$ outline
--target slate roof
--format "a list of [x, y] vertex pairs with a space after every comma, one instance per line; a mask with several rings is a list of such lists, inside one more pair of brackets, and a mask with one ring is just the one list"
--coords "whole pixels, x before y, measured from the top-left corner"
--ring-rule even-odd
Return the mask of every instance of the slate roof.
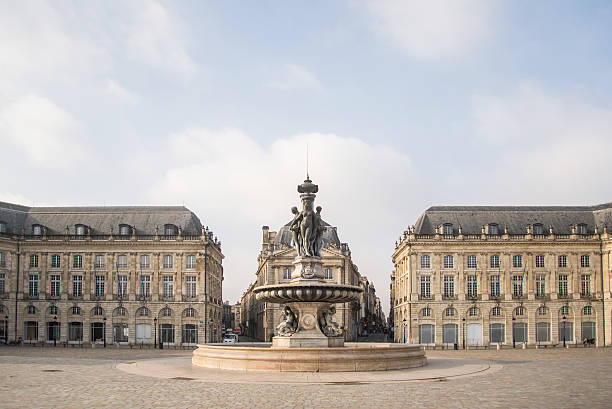
[[49, 235], [66, 233], [67, 225], [71, 234], [75, 234], [75, 225], [80, 224], [88, 226], [92, 235], [99, 234], [109, 234], [112, 228], [114, 233], [118, 235], [120, 223], [135, 226], [137, 234], [151, 235], [155, 234], [155, 228], [159, 226], [159, 234], [164, 234], [164, 224], [172, 224], [182, 228], [182, 235], [200, 235], [202, 225], [198, 217], [184, 206], [115, 206], [103, 207], [99, 206], [89, 207], [28, 207], [4, 202], [0, 202], [0, 222], [7, 223], [7, 232], [19, 234], [23, 231], [27, 234], [31, 234], [33, 225], [38, 224], [45, 226]]
[[506, 225], [510, 234], [525, 234], [527, 226], [537, 224], [543, 224], [544, 233], [547, 234], [551, 225], [555, 234], [570, 234], [572, 226], [582, 224], [587, 225], [587, 233], [592, 234], [596, 225], [602, 231], [604, 225], [612, 226], [612, 202], [593, 206], [433, 206], [426, 210], [417, 220], [415, 227], [415, 234], [435, 234], [435, 228], [446, 223], [452, 224], [454, 234], [458, 233], [458, 227], [461, 226], [463, 234], [480, 234], [483, 225], [497, 224], [502, 234]]

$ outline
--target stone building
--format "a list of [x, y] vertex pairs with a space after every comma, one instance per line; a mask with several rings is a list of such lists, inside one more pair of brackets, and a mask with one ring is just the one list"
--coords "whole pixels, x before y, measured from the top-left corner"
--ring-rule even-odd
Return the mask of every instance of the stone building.
[[21, 340], [26, 343], [54, 342], [77, 344], [83, 343], [150, 344], [160, 339], [167, 345], [186, 345], [219, 340], [222, 315], [222, 284], [223, 276], [221, 244], [207, 228], [203, 228], [197, 216], [184, 207], [28, 207], [0, 202], [0, 339]]
[[[277, 232], [270, 231], [268, 226], [262, 227], [262, 249], [258, 257], [257, 281], [251, 284], [241, 299], [242, 313], [242, 326], [247, 335], [261, 341], [271, 341], [276, 327], [281, 321], [281, 305], [272, 303], [259, 302], [254, 296], [253, 289], [258, 286], [289, 282], [294, 268], [294, 263], [297, 253], [291, 244], [292, 237], [289, 222]], [[339, 284], [359, 285], [360, 277], [357, 266], [352, 262], [350, 249], [347, 243], [341, 243], [337, 234], [337, 229], [324, 222], [326, 229], [322, 235], [323, 248], [321, 252], [325, 280]], [[333, 318], [344, 330], [345, 340], [352, 341], [357, 339], [359, 306], [357, 302], [336, 304], [336, 313]]]
[[376, 296], [376, 292], [374, 284], [368, 280], [367, 276], [361, 276], [360, 279], [359, 284], [362, 289], [362, 292], [360, 296], [360, 307], [358, 315], [358, 336], [364, 336], [373, 332], [381, 332], [386, 325], [384, 314], [381, 308], [379, 297]]
[[420, 216], [414, 226], [408, 228], [397, 243], [392, 258], [395, 266], [391, 279], [392, 318], [395, 341], [441, 346], [459, 345], [536, 345], [574, 343], [589, 339], [601, 347], [610, 344], [612, 310], [610, 300], [612, 238], [605, 227], [612, 222], [612, 203], [587, 207], [431, 207]]

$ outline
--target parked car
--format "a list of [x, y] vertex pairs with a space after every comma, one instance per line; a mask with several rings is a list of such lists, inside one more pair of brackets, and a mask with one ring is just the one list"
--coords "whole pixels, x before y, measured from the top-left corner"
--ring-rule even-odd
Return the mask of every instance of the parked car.
[[223, 343], [232, 343], [230, 344], [236, 343], [238, 342], [238, 338], [236, 334], [226, 334], [223, 339]]

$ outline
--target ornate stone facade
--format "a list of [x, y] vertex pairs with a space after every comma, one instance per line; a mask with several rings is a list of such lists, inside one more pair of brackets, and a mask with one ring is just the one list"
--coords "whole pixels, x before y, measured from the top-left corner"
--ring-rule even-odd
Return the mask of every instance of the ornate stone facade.
[[610, 296], [612, 238], [605, 227], [612, 222], [612, 204], [591, 207], [432, 207], [422, 214], [415, 225], [408, 228], [396, 244], [393, 259], [395, 267], [391, 279], [392, 322], [395, 341], [441, 346], [501, 345], [554, 345], [582, 342], [586, 339], [601, 347], [611, 343], [612, 306]]
[[191, 211], [183, 207], [120, 207], [30, 208], [0, 202], [0, 323], [3, 332], [0, 337], [30, 343], [65, 343], [150, 344], [161, 337], [166, 345], [194, 345], [198, 342], [219, 341], [221, 335], [223, 274], [221, 244]]

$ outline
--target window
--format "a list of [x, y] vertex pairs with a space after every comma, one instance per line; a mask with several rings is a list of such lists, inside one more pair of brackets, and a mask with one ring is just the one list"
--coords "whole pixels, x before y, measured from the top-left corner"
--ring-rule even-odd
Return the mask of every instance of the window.
[[446, 275], [445, 274], [443, 281], [444, 298], [445, 297], [450, 298], [454, 297], [454, 276]]
[[560, 274], [559, 277], [559, 296], [566, 297], [568, 294], [568, 275], [566, 274]]
[[42, 235], [42, 226], [40, 225], [33, 225], [32, 228], [32, 234], [37, 236]]
[[31, 254], [29, 257], [29, 267], [32, 268], [38, 267], [38, 260], [39, 262], [38, 255], [36, 254]]
[[53, 254], [51, 257], [51, 268], [60, 268], [61, 266], [61, 256], [57, 254]]
[[186, 268], [189, 269], [195, 269], [196, 267], [196, 256], [194, 255], [188, 255], [186, 261]]
[[122, 298], [127, 296], [127, 276], [125, 275], [118, 275], [117, 278], [118, 288], [117, 295]]
[[92, 315], [96, 316], [100, 316], [103, 315], [103, 311], [102, 307], [98, 306], [96, 306], [92, 311]]
[[76, 225], [75, 227], [75, 231], [76, 235], [85, 235], [86, 231], [86, 229], [84, 225]]
[[443, 343], [446, 344], [457, 344], [458, 342], [458, 325], [456, 324], [444, 324], [443, 327]]
[[443, 264], [444, 268], [453, 268], [454, 265], [453, 260], [453, 256], [451, 255], [445, 255], [443, 259]]
[[585, 268], [590, 266], [590, 256], [588, 255], [581, 255], [581, 267]]
[[173, 286], [173, 277], [171, 276], [163, 276], [163, 297], [167, 298], [172, 297], [174, 293]]
[[167, 236], [177, 235], [177, 229], [175, 225], [170, 224], [166, 224], [164, 227], [164, 234]]
[[543, 235], [543, 226], [540, 224], [535, 224], [533, 227], [533, 231], [534, 235]]
[[36, 342], [38, 339], [38, 323], [34, 321], [28, 321], [24, 322], [24, 341], [27, 342]]
[[443, 234], [446, 235], [452, 235], [453, 233], [453, 229], [452, 224], [448, 224], [448, 223], [443, 225]]
[[595, 339], [596, 335], [596, 329], [595, 322], [582, 322], [581, 329], [581, 338], [582, 340], [589, 339]]
[[453, 317], [457, 314], [455, 314], [455, 309], [451, 307], [449, 307], [445, 309], [444, 314], [447, 317]]
[[573, 322], [562, 321], [560, 322], [559, 323], [559, 342], [573, 342]]
[[38, 275], [34, 274], [30, 275], [29, 274], [28, 287], [28, 295], [31, 297], [38, 297]]
[[550, 323], [546, 322], [540, 322], [536, 323], [536, 342], [539, 343], [546, 342], [550, 342]]
[[123, 323], [117, 323], [112, 326], [113, 339], [113, 343], [118, 344], [124, 344], [128, 343], [129, 333], [129, 329], [127, 324]]
[[82, 256], [80, 255], [74, 255], [73, 258], [73, 268], [77, 268], [78, 269], [82, 268]]
[[160, 329], [160, 336], [163, 343], [169, 344], [173, 344], [174, 342], [174, 325], [172, 324], [161, 324], [159, 325]]
[[68, 341], [71, 342], [77, 342], [79, 343], [83, 341], [83, 324], [80, 322], [70, 322], [68, 325]]
[[0, 267], [6, 267], [6, 253], [5, 255], [3, 251], [1, 252], [0, 253]]
[[149, 255], [141, 255], [140, 258], [140, 268], [142, 269], [146, 269], [150, 268], [150, 260]]
[[490, 342], [496, 344], [503, 344], [505, 339], [505, 325], [500, 323], [493, 323], [495, 324], [490, 324]]
[[5, 222], [0, 222], [0, 234], [8, 232], [7, 231], [7, 226]]
[[97, 255], [96, 254], [94, 267], [97, 269], [101, 269], [105, 267], [105, 259], [104, 255]]
[[168, 317], [172, 316], [172, 310], [170, 308], [166, 307], [161, 310], [160, 315], [164, 317]]
[[522, 256], [520, 255], [514, 255], [513, 258], [513, 266], [514, 268], [518, 268], [522, 267]]
[[35, 314], [36, 314], [36, 310], [35, 306], [31, 305], [30, 304], [27, 308], [27, 313], [32, 315]]
[[51, 305], [49, 309], [49, 314], [52, 315], [58, 315], [58, 307], [54, 305]]
[[50, 292], [51, 297], [59, 297], [60, 293], [60, 275], [51, 275]]
[[186, 279], [186, 296], [190, 298], [192, 298], [196, 297], [196, 277], [194, 276], [187, 276]]
[[589, 275], [581, 275], [581, 296], [588, 296], [591, 294], [590, 290], [591, 276]]
[[117, 268], [119, 268], [124, 269], [128, 267], [127, 255], [119, 255], [117, 259]]
[[494, 275], [496, 276], [490, 276], [490, 295], [493, 297], [499, 297], [500, 295], [500, 279], [499, 275]]
[[125, 316], [127, 315], [127, 311], [125, 307], [121, 307], [121, 306], [115, 309], [114, 315], [117, 316]]
[[[2, 295], [6, 294], [6, 278], [5, 273], [0, 273], [0, 295]], [[2, 312], [1, 310], [0, 312]]]
[[536, 275], [536, 297], [544, 297], [546, 293], [545, 289], [546, 277], [545, 275]]
[[182, 344], [185, 345], [196, 345], [197, 343], [197, 328], [195, 324], [184, 324], [182, 327]]
[[494, 307], [492, 309], [491, 315], [494, 316], [501, 316], [501, 308], [498, 306]]
[[500, 264], [499, 255], [493, 255], [491, 256], [490, 257], [490, 268], [499, 268], [500, 266]]
[[171, 255], [164, 255], [163, 258], [163, 268], [172, 268], [173, 266], [173, 256]]
[[185, 317], [195, 317], [195, 309], [193, 308], [189, 308], [185, 309]]
[[477, 288], [477, 277], [474, 273], [474, 275], [468, 275], [467, 280], [467, 289], [468, 297], [473, 297], [471, 298], [477, 297], [478, 293]]
[[538, 268], [544, 268], [545, 265], [544, 260], [545, 260], [543, 255], [536, 255], [535, 261], [537, 269]]
[[326, 268], [324, 271], [324, 278], [330, 280], [333, 278], [332, 271], [332, 269], [330, 268]]
[[140, 295], [144, 297], [149, 297], [150, 295], [150, 276], [146, 275], [142, 275], [141, 277], [140, 275]]
[[102, 343], [103, 342], [103, 338], [105, 338], [104, 330], [105, 328], [105, 324], [101, 322], [92, 322], [90, 325], [90, 340], [93, 344], [94, 342], [98, 343]]
[[96, 297], [100, 297], [104, 296], [105, 286], [105, 277], [101, 275], [96, 275], [95, 278], [95, 295]]
[[434, 344], [435, 342], [435, 326], [432, 324], [423, 324], [419, 325], [419, 343], [422, 344]]
[[72, 278], [73, 285], [73, 289], [72, 293], [73, 297], [82, 297], [82, 276], [80, 275], [74, 275]]
[[129, 225], [128, 225], [123, 224], [119, 226], [119, 235], [123, 236], [127, 236], [130, 235], [131, 231], [131, 229]]
[[475, 317], [479, 315], [479, 311], [477, 307], [470, 307], [468, 311], [468, 315], [472, 317]]
[[567, 267], [567, 256], [565, 255], [559, 255], [558, 258], [558, 267], [564, 268]]
[[592, 315], [592, 308], [589, 304], [589, 306], [585, 306], [583, 309], [583, 315]]
[[283, 271], [283, 278], [284, 280], [288, 280], [291, 279], [291, 272], [290, 268], [284, 268]]
[[585, 224], [580, 224], [577, 226], [578, 234], [583, 235], [587, 234], [587, 225]]
[[546, 316], [548, 313], [548, 308], [544, 306], [542, 306], [537, 309], [538, 316]]
[[570, 310], [568, 306], [564, 306], [560, 309], [561, 315], [566, 316], [568, 316], [570, 314]]
[[477, 267], [477, 260], [475, 255], [468, 255], [467, 258], [467, 268], [472, 269], [476, 269]]
[[496, 224], [489, 224], [489, 234], [492, 235], [498, 235], [499, 233], [498, 225]]
[[528, 330], [527, 332], [528, 327], [527, 323], [518, 323], [518, 322], [513, 324], [513, 332], [514, 342], [519, 343], [527, 343], [528, 337]]
[[428, 255], [422, 255], [421, 258], [421, 268], [425, 269], [429, 269], [430, 267], [430, 256]]
[[525, 314], [525, 308], [521, 306], [520, 306], [516, 308], [515, 309], [515, 316], [524, 316]]
[[523, 276], [521, 275], [515, 275], [512, 277], [513, 289], [513, 296], [517, 297], [521, 297], [523, 294]]
[[73, 306], [71, 310], [72, 315], [80, 315], [81, 312], [80, 307], [76, 306]]
[[431, 277], [429, 276], [421, 276], [420, 279], [420, 288], [421, 294], [420, 294], [422, 298], [429, 299], [431, 296]]
[[421, 309], [421, 315], [424, 317], [430, 317], [431, 315], [431, 309], [428, 307]]
[[153, 342], [152, 341], [152, 337], [151, 324], [143, 323], [138, 323], [140, 324], [136, 324], [136, 342], [139, 343], [144, 343], [144, 344]]

